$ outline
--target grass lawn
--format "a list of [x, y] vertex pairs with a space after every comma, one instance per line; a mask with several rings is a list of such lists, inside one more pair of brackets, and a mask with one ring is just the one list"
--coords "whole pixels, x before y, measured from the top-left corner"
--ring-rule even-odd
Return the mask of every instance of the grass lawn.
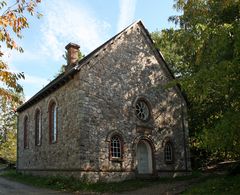
[[175, 181], [185, 180], [189, 180], [193, 178], [199, 177], [199, 174], [195, 173], [193, 175], [189, 176], [173, 178], [166, 178], [150, 180], [135, 179], [119, 182], [114, 182], [106, 183], [108, 184], [102, 182], [94, 183], [89, 183], [72, 178], [60, 177], [59, 176], [55, 177], [41, 177], [37, 176], [25, 175], [18, 173], [17, 174], [15, 170], [10, 170], [1, 175], [3, 176], [3, 177], [20, 182], [21, 183], [29, 184], [38, 187], [49, 188], [57, 190], [68, 191], [84, 191], [107, 192], [118, 192], [135, 190], [140, 188], [147, 187], [157, 184], [162, 183], [172, 183]]
[[215, 195], [223, 194], [230, 195], [235, 194], [239, 195], [240, 193], [240, 175], [231, 176], [229, 175], [214, 175], [210, 176], [203, 181], [190, 187], [188, 190], [183, 193], [184, 194], [208, 194], [217, 194]]

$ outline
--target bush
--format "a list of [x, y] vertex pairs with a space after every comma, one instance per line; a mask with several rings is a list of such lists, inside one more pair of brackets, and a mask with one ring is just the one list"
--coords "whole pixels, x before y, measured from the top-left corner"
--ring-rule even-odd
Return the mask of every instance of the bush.
[[230, 168], [228, 172], [229, 172], [230, 175], [236, 175], [240, 174], [240, 162], [237, 162], [234, 166]]

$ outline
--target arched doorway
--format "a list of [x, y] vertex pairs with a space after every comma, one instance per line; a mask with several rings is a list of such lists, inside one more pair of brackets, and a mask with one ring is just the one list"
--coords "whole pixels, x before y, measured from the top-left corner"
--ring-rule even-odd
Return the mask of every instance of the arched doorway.
[[136, 158], [136, 162], [138, 173], [139, 174], [152, 174], [153, 172], [152, 153], [152, 149], [150, 145], [147, 141], [143, 140], [142, 140], [138, 142], [137, 147]]

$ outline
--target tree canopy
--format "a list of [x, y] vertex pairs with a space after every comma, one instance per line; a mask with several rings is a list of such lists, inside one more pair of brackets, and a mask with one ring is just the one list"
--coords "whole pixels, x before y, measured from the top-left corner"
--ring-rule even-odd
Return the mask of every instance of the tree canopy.
[[239, 0], [176, 0], [174, 5], [175, 9], [182, 11], [182, 15], [174, 16], [170, 17], [169, 20], [179, 25], [179, 29], [168, 29], [161, 32], [154, 32], [152, 35], [156, 45], [164, 55], [167, 61], [178, 79], [178, 81], [186, 92], [190, 103], [189, 111], [190, 117], [190, 131], [192, 138], [192, 145], [198, 149], [203, 148], [208, 151], [223, 158], [236, 159], [240, 159], [240, 83], [240, 4]]
[[[19, 107], [19, 103], [6, 98], [0, 97], [0, 157], [10, 162], [15, 162], [16, 160], [16, 153], [17, 147], [16, 147], [17, 127], [17, 119], [15, 110], [18, 105]], [[18, 99], [22, 99], [22, 95], [20, 94], [15, 94], [15, 96], [18, 96]]]
[[24, 78], [24, 73], [14, 73], [9, 70], [9, 66], [4, 62], [2, 58], [4, 54], [3, 50], [3, 46], [9, 49], [15, 49], [20, 52], [23, 52], [23, 49], [16, 43], [15, 38], [22, 38], [22, 31], [30, 26], [29, 25], [27, 17], [29, 14], [33, 16], [35, 13], [38, 18], [42, 15], [39, 13], [37, 13], [35, 9], [42, 0], [16, 0], [13, 4], [9, 5], [8, 1], [0, 1], [0, 9], [1, 13], [0, 18], [0, 42], [1, 40], [0, 50], [0, 96], [6, 98], [11, 99], [15, 101], [19, 101], [18, 96], [15, 96], [15, 94], [21, 92], [22, 88], [17, 81], [22, 78]]
[[3, 60], [4, 48], [13, 49], [23, 53], [23, 49], [16, 43], [15, 39], [22, 38], [22, 31], [29, 27], [28, 19], [29, 15], [35, 15], [40, 18], [41, 14], [37, 13], [35, 9], [42, 0], [16, 0], [13, 4], [9, 5], [8, 1], [0, 1], [0, 39], [1, 43], [0, 48], [0, 156], [6, 160], [12, 162], [16, 161], [16, 138], [17, 120], [15, 111], [17, 106], [21, 103], [22, 99], [22, 87], [18, 84], [18, 80], [25, 77], [23, 73], [14, 73], [9, 70], [9, 66]]

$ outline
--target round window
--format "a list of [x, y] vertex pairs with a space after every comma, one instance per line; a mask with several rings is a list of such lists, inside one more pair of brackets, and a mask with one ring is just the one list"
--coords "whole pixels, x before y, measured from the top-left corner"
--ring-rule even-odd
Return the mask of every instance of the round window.
[[144, 121], [148, 120], [150, 113], [149, 109], [147, 105], [144, 101], [141, 100], [137, 102], [136, 105], [136, 115], [139, 119]]

